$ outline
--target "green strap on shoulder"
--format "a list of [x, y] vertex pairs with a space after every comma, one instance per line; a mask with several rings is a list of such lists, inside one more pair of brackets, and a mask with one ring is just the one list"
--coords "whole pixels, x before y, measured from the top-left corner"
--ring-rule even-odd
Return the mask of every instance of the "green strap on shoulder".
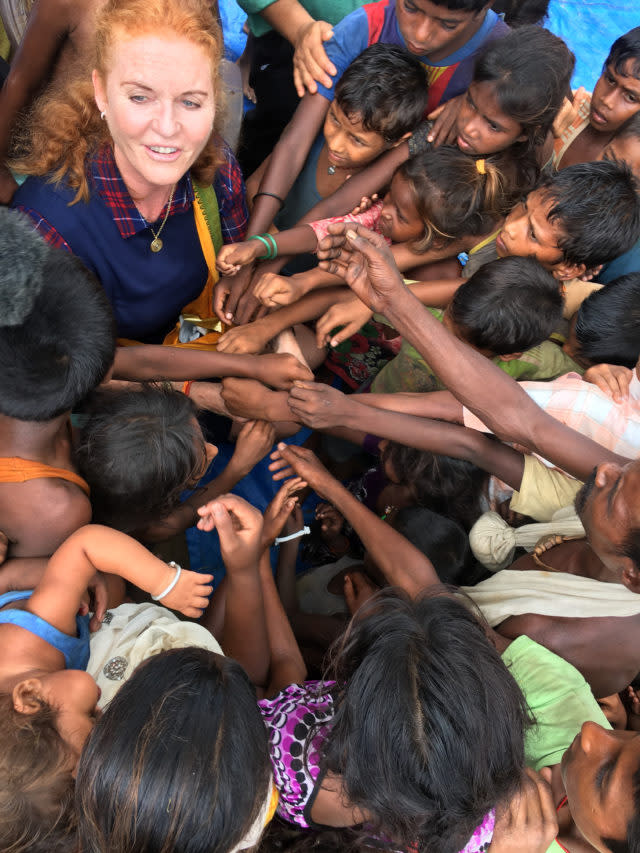
[[219, 252], [223, 244], [221, 225], [218, 202], [214, 189], [211, 185], [203, 186], [192, 179], [196, 200], [202, 211], [210, 233], [216, 254]]

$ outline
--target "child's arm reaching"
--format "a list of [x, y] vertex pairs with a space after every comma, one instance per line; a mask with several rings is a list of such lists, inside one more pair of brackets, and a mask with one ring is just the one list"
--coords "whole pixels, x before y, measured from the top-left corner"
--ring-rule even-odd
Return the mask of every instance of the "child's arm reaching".
[[310, 371], [292, 355], [284, 353], [259, 355], [201, 351], [160, 345], [143, 345], [131, 347], [116, 347], [112, 378], [116, 379], [137, 381], [174, 380], [178, 381], [231, 376], [246, 378], [256, 378], [265, 384], [280, 390], [287, 390], [296, 379], [310, 378]]
[[96, 571], [118, 575], [154, 596], [164, 606], [177, 610], [192, 618], [199, 617], [206, 606], [212, 589], [211, 585], [212, 575], [176, 569], [153, 555], [142, 545], [124, 533], [98, 525], [87, 525], [74, 533], [60, 546], [48, 562], [43, 578], [26, 604], [26, 608], [60, 630], [72, 635], [76, 633], [75, 618], [84, 594]]
[[248, 347], [257, 352], [281, 332], [297, 324], [311, 320], [320, 315], [334, 302], [350, 298], [350, 291], [344, 287], [337, 288], [328, 288], [309, 294], [299, 301], [279, 309], [247, 326], [231, 329], [222, 336], [218, 342], [218, 349], [224, 352], [246, 352]]
[[270, 467], [274, 472], [274, 479], [281, 479], [294, 473], [302, 478], [322, 497], [333, 504], [352, 526], [369, 552], [375, 555], [376, 562], [390, 584], [404, 589], [409, 595], [416, 596], [427, 587], [441, 583], [429, 559], [403, 536], [363, 505], [337, 480], [328, 472], [311, 451], [304, 448], [281, 444], [271, 457], [275, 460]]
[[266, 684], [269, 665], [268, 641], [261, 582], [258, 572], [263, 524], [262, 514], [248, 502], [236, 495], [227, 494], [199, 508], [198, 528], [206, 531], [217, 530], [224, 564], [227, 571], [224, 625], [220, 642], [225, 654], [232, 657], [243, 665], [253, 682], [260, 685]]
[[317, 248], [318, 239], [311, 225], [302, 225], [273, 234], [255, 235], [246, 241], [227, 245], [222, 247], [216, 258], [216, 264], [219, 271], [226, 275], [234, 275], [243, 267], [262, 259], [271, 259], [277, 255], [273, 250], [274, 245], [278, 255], [295, 255], [314, 252]]

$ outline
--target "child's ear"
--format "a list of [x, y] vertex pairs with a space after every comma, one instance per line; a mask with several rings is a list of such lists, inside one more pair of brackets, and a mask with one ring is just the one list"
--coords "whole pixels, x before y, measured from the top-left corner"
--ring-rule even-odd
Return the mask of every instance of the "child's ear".
[[640, 593], [640, 572], [633, 560], [629, 557], [621, 557], [622, 569], [622, 581], [623, 585], [633, 592], [636, 593]]
[[42, 709], [44, 698], [42, 688], [42, 681], [38, 678], [28, 678], [15, 685], [12, 692], [12, 696], [14, 708], [18, 713], [27, 714], [33, 714]]
[[405, 140], [411, 137], [413, 133], [409, 131], [399, 138], [396, 142], [391, 145], [391, 149], [397, 147]]
[[520, 352], [513, 353], [504, 355], [500, 355], [499, 358], [502, 361], [507, 361], [516, 360], [522, 357], [523, 353]]
[[553, 276], [560, 281], [567, 281], [575, 278], [579, 278], [585, 274], [587, 270], [586, 266], [583, 264], [571, 264], [562, 262], [558, 262], [551, 270]]

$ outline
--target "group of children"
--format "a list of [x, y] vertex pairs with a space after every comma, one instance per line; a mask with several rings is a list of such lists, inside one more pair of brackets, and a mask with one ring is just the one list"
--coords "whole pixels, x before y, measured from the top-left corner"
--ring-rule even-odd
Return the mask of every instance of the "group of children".
[[[640, 26], [614, 42], [592, 96], [569, 89], [575, 59], [562, 40], [537, 24], [510, 30], [483, 0], [379, 0], [347, 14], [325, 45], [337, 79], [306, 94], [273, 152], [246, 182], [250, 216], [245, 240], [216, 245], [209, 318], [195, 336], [225, 323], [214, 348], [116, 342], [113, 295], [71, 252], [40, 238], [51, 225], [35, 215], [28, 184], [0, 214], [0, 442], [0, 731], [0, 848], [15, 853], [178, 853], [367, 848], [438, 853], [628, 853], [640, 849], [637, 622], [640, 617], [640, 471], [629, 461], [640, 445]], [[41, 0], [1, 97], [0, 156], [13, 132], [13, 164], [30, 162], [13, 122], [53, 55], [47, 49], [27, 84], [19, 79], [30, 51], [46, 40]], [[191, 529], [217, 534], [225, 578], [162, 558], [163, 543]], [[55, 29], [67, 40], [55, 74], [63, 84], [71, 52], [89, 51], [98, 4], [86, 3]], [[160, 253], [174, 189], [156, 224], [150, 251]], [[269, 495], [259, 509], [233, 491], [250, 483]], [[10, 201], [15, 175], [0, 174], [1, 200]], [[214, 462], [220, 436], [231, 447], [225, 467]], [[199, 90], [186, 92], [179, 107], [196, 113]], [[172, 159], [178, 149], [155, 145], [154, 157]], [[532, 414], [532, 405], [554, 416], [556, 427]], [[544, 586], [540, 606], [527, 586]], [[116, 12], [134, 0], [107, 0]]]

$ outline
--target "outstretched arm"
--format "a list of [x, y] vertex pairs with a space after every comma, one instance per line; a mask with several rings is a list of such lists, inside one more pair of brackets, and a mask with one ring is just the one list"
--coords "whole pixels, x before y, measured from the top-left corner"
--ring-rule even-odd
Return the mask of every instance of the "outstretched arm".
[[416, 596], [426, 587], [441, 583], [429, 559], [403, 536], [383, 521], [355, 498], [344, 486], [329, 473], [310, 450], [304, 448], [280, 444], [272, 456], [275, 460], [270, 467], [275, 471], [274, 479], [279, 479], [294, 473], [302, 478], [323, 498], [331, 503], [350, 523], [368, 551], [375, 555], [377, 564], [390, 584], [403, 588], [409, 595]]
[[[98, 525], [87, 525], [74, 533], [61, 545], [50, 559], [43, 577], [26, 605], [28, 609], [62, 631], [72, 635], [76, 633], [75, 618], [85, 591], [97, 571], [120, 576], [153, 595], [159, 595], [170, 586], [176, 576], [176, 570], [149, 552], [143, 545], [121, 532]], [[213, 576], [182, 570], [176, 584], [161, 600], [163, 606], [178, 610], [190, 617], [198, 617], [207, 604]]]
[[[416, 448], [469, 461], [488, 472], [494, 474], [517, 490], [521, 487], [524, 462], [522, 454], [477, 431], [460, 426], [365, 405], [359, 398], [366, 399], [366, 395], [345, 395], [329, 386], [308, 382], [296, 384], [289, 396], [289, 409], [304, 423], [317, 429], [332, 427], [360, 430]], [[391, 398], [396, 395], [385, 395]]]
[[428, 362], [439, 377], [463, 404], [473, 411], [497, 436], [507, 441], [515, 441], [540, 454], [579, 479], [586, 479], [596, 465], [606, 461], [623, 464], [628, 461], [565, 426], [539, 408], [514, 381], [482, 355], [457, 339], [424, 308], [416, 297], [406, 288], [383, 239], [377, 235], [357, 225], [347, 229], [340, 225], [330, 227], [334, 236], [323, 241], [324, 266], [330, 271], [341, 274], [359, 297], [374, 310], [384, 314], [396, 329], [404, 335]]

